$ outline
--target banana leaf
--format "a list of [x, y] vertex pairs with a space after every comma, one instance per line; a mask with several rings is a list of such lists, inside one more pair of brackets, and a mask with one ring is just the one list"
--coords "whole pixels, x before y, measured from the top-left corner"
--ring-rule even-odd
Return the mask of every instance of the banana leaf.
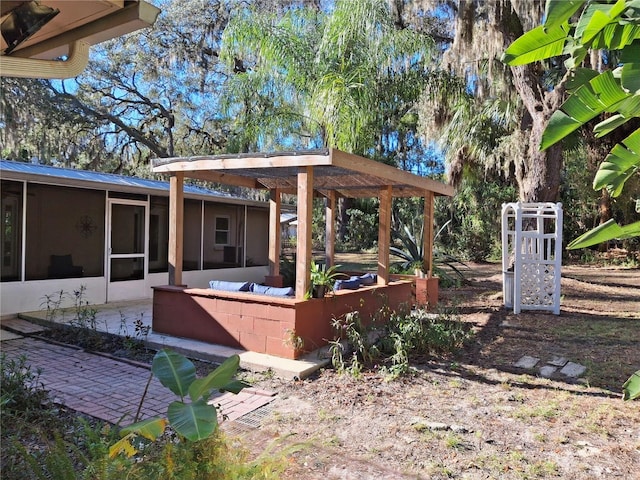
[[183, 356], [175, 352], [164, 349], [157, 352], [153, 360], [152, 367], [152, 373], [156, 376], [163, 386], [167, 387], [174, 393], [182, 398], [187, 394], [190, 385], [196, 378], [196, 369], [193, 363]]
[[610, 153], [601, 164], [594, 178], [593, 185], [594, 190], [599, 190], [605, 187], [614, 198], [619, 196], [623, 189], [625, 182], [640, 170], [640, 128], [622, 141], [622, 143], [614, 146]]
[[567, 246], [568, 250], [583, 248], [602, 243], [609, 240], [631, 238], [636, 236], [640, 236], [640, 221], [628, 225], [622, 226], [618, 225], [613, 218], [610, 220], [582, 235], [571, 242]]
[[623, 400], [633, 400], [640, 397], [640, 370], [637, 370], [623, 385]]
[[168, 408], [167, 415], [170, 423], [177, 433], [183, 436], [190, 441], [196, 441], [204, 439], [208, 437], [214, 432], [217, 425], [217, 413], [216, 408], [212, 405], [207, 404], [205, 400], [201, 399], [197, 401], [189, 404], [176, 401], [171, 403]]

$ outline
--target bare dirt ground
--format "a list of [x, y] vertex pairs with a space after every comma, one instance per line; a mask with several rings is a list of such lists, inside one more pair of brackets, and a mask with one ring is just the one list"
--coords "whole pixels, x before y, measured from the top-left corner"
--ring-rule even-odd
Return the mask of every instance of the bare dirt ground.
[[[563, 267], [561, 315], [529, 311], [516, 316], [502, 307], [502, 281], [499, 266], [479, 263], [466, 272], [470, 285], [440, 291], [442, 305], [455, 305], [461, 321], [472, 323], [476, 333], [473, 342], [455, 357], [414, 359], [415, 374], [390, 382], [374, 371], [366, 371], [357, 379], [328, 369], [305, 381], [287, 382], [266, 376], [252, 378], [253, 384], [279, 392], [271, 414], [263, 421], [260, 429], [243, 432], [243, 441], [260, 449], [270, 445], [279, 449], [295, 444], [300, 451], [288, 455], [290, 464], [284, 479], [398, 479], [413, 478], [518, 479], [541, 478], [583, 479], [604, 478], [637, 478], [640, 461], [640, 402], [622, 402], [621, 385], [640, 365], [640, 270]], [[551, 378], [542, 378], [538, 367], [558, 356], [588, 367], [577, 381], [556, 372]], [[524, 369], [513, 366], [524, 354], [541, 359], [536, 368]]]

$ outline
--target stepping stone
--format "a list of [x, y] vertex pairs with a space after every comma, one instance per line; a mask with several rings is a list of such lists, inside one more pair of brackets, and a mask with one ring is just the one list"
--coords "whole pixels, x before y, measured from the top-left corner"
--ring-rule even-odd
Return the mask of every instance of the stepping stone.
[[523, 356], [513, 365], [518, 368], [529, 369], [534, 368], [539, 361], [539, 359], [534, 357], [528, 356]]
[[546, 365], [540, 368], [540, 375], [545, 378], [549, 378], [556, 372], [557, 368], [553, 366], [549, 365]]
[[22, 334], [30, 334], [39, 333], [44, 331], [48, 328], [23, 319], [17, 318], [8, 318], [10, 319], [2, 320], [1, 324], [3, 329], [9, 330], [15, 333]]
[[0, 329], [0, 341], [6, 341], [20, 338], [24, 338], [22, 336], [4, 329]]
[[547, 362], [550, 365], [557, 367], [563, 367], [568, 361], [565, 357], [555, 356], [555, 354], [551, 360]]
[[562, 369], [560, 373], [572, 378], [577, 378], [581, 376], [586, 370], [586, 366], [572, 362], [568, 362]]

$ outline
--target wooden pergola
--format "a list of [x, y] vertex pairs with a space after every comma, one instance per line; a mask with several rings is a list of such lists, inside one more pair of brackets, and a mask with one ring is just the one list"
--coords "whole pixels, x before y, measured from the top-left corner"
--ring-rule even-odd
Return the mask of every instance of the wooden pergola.
[[424, 197], [424, 270], [431, 276], [432, 268], [434, 200], [435, 195], [453, 196], [453, 187], [363, 157], [333, 149], [309, 151], [241, 154], [153, 159], [153, 172], [170, 174], [169, 284], [182, 285], [183, 229], [183, 186], [185, 177], [230, 185], [270, 190], [269, 249], [269, 277], [279, 277], [280, 235], [279, 223], [282, 193], [297, 194], [298, 234], [296, 248], [297, 254], [295, 296], [302, 300], [310, 286], [310, 268], [312, 260], [312, 206], [314, 193], [326, 197], [326, 264], [333, 264], [335, 240], [335, 217], [338, 198], [379, 198], [378, 267], [378, 284], [386, 286], [389, 282], [391, 210], [393, 197]]

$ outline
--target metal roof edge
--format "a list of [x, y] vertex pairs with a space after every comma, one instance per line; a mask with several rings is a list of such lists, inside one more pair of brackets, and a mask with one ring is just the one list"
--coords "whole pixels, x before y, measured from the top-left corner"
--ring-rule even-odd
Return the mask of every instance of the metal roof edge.
[[[169, 182], [165, 181], [110, 173], [76, 169], [0, 159], [0, 179], [27, 181], [60, 185], [80, 188], [80, 187], [118, 191], [128, 193], [165, 193], [169, 196]], [[248, 199], [192, 185], [185, 185], [185, 197], [190, 198], [215, 200], [225, 203], [237, 203], [253, 206], [264, 206], [267, 202]]]

